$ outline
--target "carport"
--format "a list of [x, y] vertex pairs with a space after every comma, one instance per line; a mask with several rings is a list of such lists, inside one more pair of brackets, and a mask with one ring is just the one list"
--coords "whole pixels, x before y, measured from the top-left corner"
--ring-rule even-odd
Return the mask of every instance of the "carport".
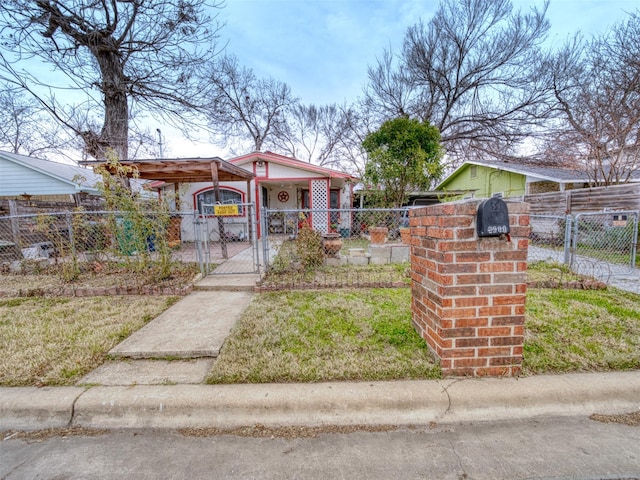
[[[225, 161], [217, 156], [212, 158], [186, 158], [133, 160], [119, 161], [119, 165], [130, 167], [130, 172], [126, 174], [130, 178], [136, 177], [140, 179], [154, 181], [162, 181], [175, 186], [175, 191], [179, 190], [180, 183], [212, 182], [216, 201], [219, 202], [219, 182], [228, 182], [247, 181], [247, 203], [252, 203], [250, 184], [255, 175], [247, 170]], [[115, 174], [117, 166], [100, 161], [79, 162], [87, 166], [105, 166], [110, 173]], [[224, 235], [224, 225], [220, 216], [218, 222], [220, 233]], [[222, 246], [224, 258], [227, 258], [226, 246], [223, 242]]]

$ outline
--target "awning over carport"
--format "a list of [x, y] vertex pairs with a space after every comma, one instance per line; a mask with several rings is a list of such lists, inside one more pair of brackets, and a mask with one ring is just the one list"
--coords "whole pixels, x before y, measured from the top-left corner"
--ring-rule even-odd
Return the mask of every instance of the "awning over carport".
[[[137, 174], [131, 173], [130, 177], [137, 175], [139, 179], [164, 181], [168, 183], [185, 183], [231, 181], [251, 181], [255, 175], [247, 170], [225, 161], [218, 157], [210, 158], [189, 158], [167, 159], [136, 160], [120, 161], [120, 165], [136, 168]], [[83, 165], [92, 166], [103, 165], [110, 166], [102, 162], [82, 162]]]

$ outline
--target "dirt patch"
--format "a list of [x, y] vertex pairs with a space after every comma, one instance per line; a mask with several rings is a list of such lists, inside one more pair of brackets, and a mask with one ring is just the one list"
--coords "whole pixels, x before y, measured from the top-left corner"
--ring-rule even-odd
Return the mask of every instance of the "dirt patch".
[[330, 425], [314, 427], [299, 426], [271, 427], [258, 424], [252, 426], [232, 428], [228, 429], [214, 428], [198, 428], [180, 429], [178, 433], [188, 437], [205, 437], [221, 435], [228, 435], [244, 437], [263, 438], [283, 438], [287, 439], [302, 438], [314, 438], [321, 434], [343, 434], [359, 432], [387, 432], [396, 430], [400, 427], [392, 425], [358, 425], [342, 426]]
[[88, 265], [83, 265], [82, 271], [76, 280], [69, 282], [63, 281], [55, 265], [50, 265], [36, 272], [28, 273], [6, 273], [0, 274], [0, 297], [83, 296], [128, 295], [187, 295], [198, 276], [197, 265], [178, 264], [172, 269], [170, 277], [154, 282], [146, 274], [139, 272], [132, 272], [115, 264], [94, 262]]
[[587, 290], [607, 290], [607, 285], [603, 282], [592, 279], [585, 279], [574, 281], [563, 281], [551, 279], [552, 280], [545, 280], [531, 281], [527, 282], [528, 288], [562, 289]]
[[96, 429], [90, 429], [78, 427], [72, 427], [68, 428], [61, 428], [47, 429], [32, 431], [16, 431], [12, 430], [3, 432], [0, 432], [0, 437], [2, 441], [15, 440], [24, 440], [30, 443], [36, 443], [45, 441], [51, 438], [64, 438], [78, 436], [88, 436], [93, 437], [103, 435], [109, 432], [108, 430]]
[[589, 417], [592, 420], [604, 423], [614, 423], [637, 427], [640, 426], [640, 412], [633, 412], [631, 413], [612, 415], [594, 414]]

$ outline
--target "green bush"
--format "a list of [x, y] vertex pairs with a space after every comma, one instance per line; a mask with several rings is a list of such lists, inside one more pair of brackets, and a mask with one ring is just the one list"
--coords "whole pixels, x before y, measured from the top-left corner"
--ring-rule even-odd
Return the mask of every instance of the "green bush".
[[299, 259], [304, 270], [312, 270], [324, 264], [324, 252], [322, 236], [320, 233], [305, 225], [303, 225], [298, 234], [296, 241], [296, 252]]

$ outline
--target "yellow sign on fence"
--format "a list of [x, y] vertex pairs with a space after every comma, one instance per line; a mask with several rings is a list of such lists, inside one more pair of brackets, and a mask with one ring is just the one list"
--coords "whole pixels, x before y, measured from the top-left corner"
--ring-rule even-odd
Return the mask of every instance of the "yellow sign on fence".
[[214, 216], [235, 216], [239, 215], [238, 205], [231, 204], [229, 205], [214, 205]]

